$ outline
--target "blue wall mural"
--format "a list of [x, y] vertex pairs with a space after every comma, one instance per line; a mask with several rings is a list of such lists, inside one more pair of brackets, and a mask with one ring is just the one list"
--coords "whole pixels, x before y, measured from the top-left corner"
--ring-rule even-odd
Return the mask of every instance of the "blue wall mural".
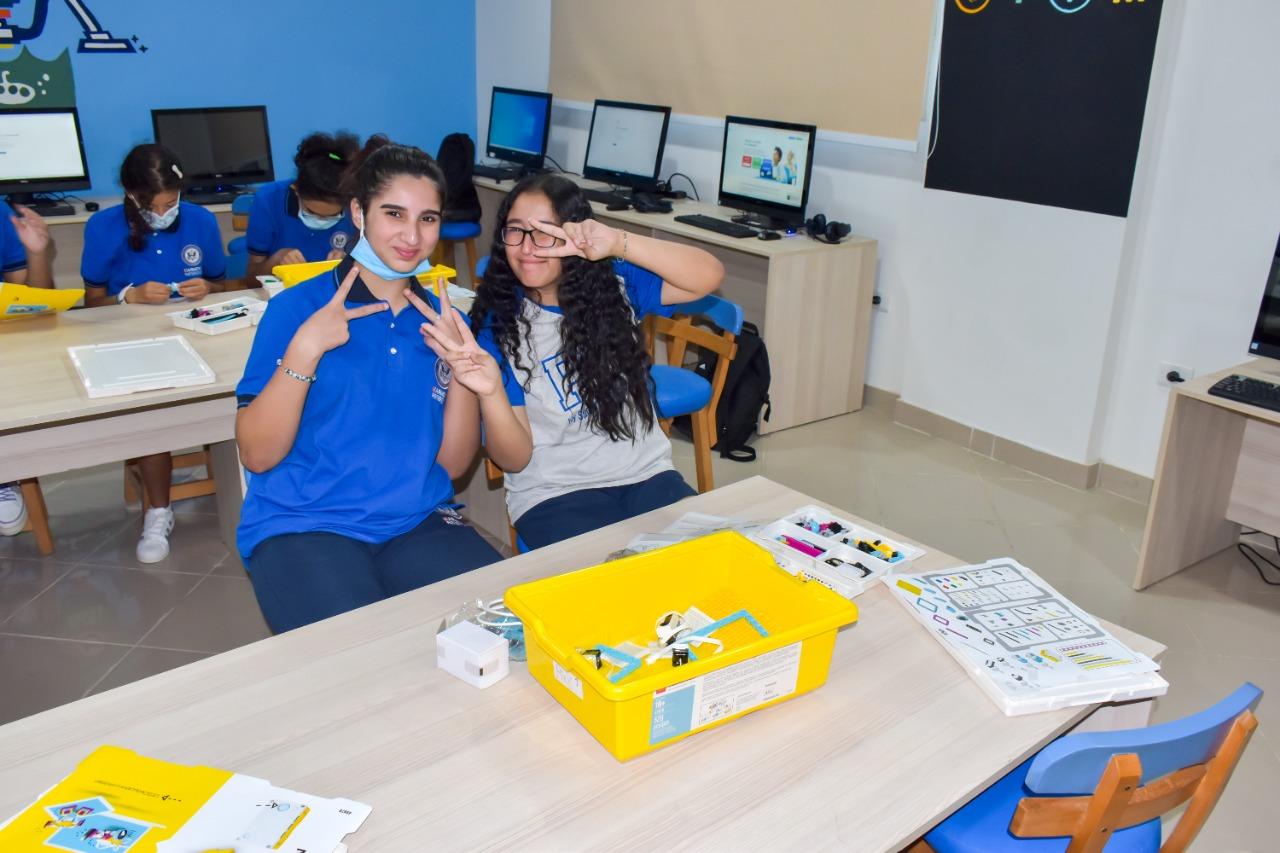
[[471, 0], [354, 3], [319, 0], [0, 0], [0, 109], [12, 106], [78, 106], [93, 188], [78, 195], [117, 195], [119, 163], [132, 145], [152, 140], [150, 109], [266, 104], [277, 177], [288, 178], [297, 141], [309, 131], [346, 129], [363, 136], [382, 131], [398, 141], [419, 145], [434, 154], [443, 135], [460, 130], [475, 136], [475, 6]]

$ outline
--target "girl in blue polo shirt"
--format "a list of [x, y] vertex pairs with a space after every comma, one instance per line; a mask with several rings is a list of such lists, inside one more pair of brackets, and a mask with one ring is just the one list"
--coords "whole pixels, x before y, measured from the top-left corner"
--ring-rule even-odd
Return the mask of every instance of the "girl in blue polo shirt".
[[238, 393], [236, 434], [242, 462], [250, 474], [237, 539], [267, 623], [279, 633], [494, 562], [500, 556], [451, 509], [452, 479], [466, 470], [479, 446], [479, 413], [475, 396], [453, 380], [449, 369], [425, 344], [418, 329], [437, 303], [412, 276], [431, 267], [429, 257], [438, 239], [445, 180], [436, 162], [420, 149], [394, 144], [380, 136], [372, 138], [354, 161], [344, 186], [360, 239], [337, 268], [290, 288], [273, 298], [258, 328]]
[[268, 273], [277, 265], [337, 259], [342, 257], [355, 232], [341, 189], [342, 176], [360, 148], [358, 138], [349, 133], [313, 133], [300, 141], [295, 158], [296, 176], [293, 181], [281, 181], [263, 186], [255, 194], [246, 237], [249, 257], [247, 278]]
[[[21, 206], [12, 209], [0, 201], [0, 267], [4, 281], [36, 287], [53, 287], [51, 263], [54, 249], [47, 225], [37, 213]], [[0, 483], [0, 535], [11, 536], [20, 533], [25, 527], [28, 515], [18, 483]]]
[[[121, 166], [120, 181], [126, 196], [122, 204], [97, 212], [86, 222], [81, 267], [87, 307], [119, 302], [164, 305], [175, 299], [200, 300], [212, 291], [221, 290], [226, 268], [220, 234], [214, 215], [202, 207], [181, 201], [182, 168], [174, 154], [158, 144], [143, 144], [131, 150]], [[166, 452], [139, 457], [140, 467], [150, 505], [145, 510], [142, 533], [136, 549], [137, 560], [147, 564], [166, 559], [175, 518], [169, 504], [173, 458]]]
[[657, 426], [650, 388], [649, 361], [639, 323], [648, 313], [671, 314], [673, 305], [698, 299], [716, 289], [724, 275], [721, 263], [702, 249], [615, 230], [593, 219], [590, 203], [577, 185], [559, 175], [529, 177], [515, 186], [498, 211], [490, 263], [471, 311], [471, 327], [479, 330], [479, 347], [463, 326], [436, 319], [423, 330], [437, 352], [450, 361], [456, 377], [480, 396], [487, 451], [504, 472], [509, 516], [526, 545], [537, 548], [668, 504], [694, 493], [672, 466], [670, 442]]

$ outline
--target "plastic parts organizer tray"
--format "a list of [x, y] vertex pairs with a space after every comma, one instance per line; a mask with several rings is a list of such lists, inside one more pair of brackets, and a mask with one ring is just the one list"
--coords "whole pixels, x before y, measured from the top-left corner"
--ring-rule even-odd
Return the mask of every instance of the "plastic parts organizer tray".
[[[808, 504], [756, 532], [755, 539], [767, 548], [787, 570], [823, 584], [843, 596], [850, 598], [866, 590], [879, 579], [895, 569], [902, 570], [926, 552], [921, 548], [889, 538], [816, 506]], [[879, 542], [882, 550], [900, 555], [893, 558], [873, 548], [877, 553], [868, 553], [856, 547], [859, 540], [868, 543]]]
[[[738, 533], [723, 532], [589, 568], [513, 587], [504, 595], [508, 607], [524, 621], [530, 674], [614, 756], [623, 761], [817, 688], [826, 680], [838, 628], [857, 620], [856, 606], [817, 583], [809, 583], [780, 569], [769, 554]], [[657, 618], [669, 611], [684, 611], [692, 606], [719, 620], [745, 609], [768, 633], [763, 637], [742, 620], [715, 633], [725, 644], [718, 654], [697, 645], [696, 659], [678, 668], [665, 657], [614, 683], [579, 650], [651, 636]]]

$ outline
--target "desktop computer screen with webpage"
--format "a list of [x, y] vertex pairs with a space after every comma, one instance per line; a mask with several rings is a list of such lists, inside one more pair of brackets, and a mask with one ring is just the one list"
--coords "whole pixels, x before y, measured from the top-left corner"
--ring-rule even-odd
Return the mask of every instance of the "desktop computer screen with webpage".
[[493, 87], [486, 151], [488, 157], [540, 168], [544, 158], [549, 130], [552, 96], [548, 93]]
[[90, 184], [77, 112], [73, 109], [16, 109], [0, 111], [0, 194], [9, 195], [11, 202], [31, 206], [43, 215], [68, 215], [73, 212], [69, 205], [35, 198], [34, 194], [88, 189]]
[[670, 113], [670, 107], [623, 103], [597, 100], [595, 104], [585, 161], [584, 177], [626, 186], [647, 186], [656, 183], [661, 162]]
[[1273, 258], [1249, 349], [1252, 355], [1280, 360], [1280, 241], [1278, 241]]
[[803, 222], [808, 193], [816, 127], [735, 117], [726, 117], [720, 191], [720, 204], [753, 212], [779, 223], [797, 225]]

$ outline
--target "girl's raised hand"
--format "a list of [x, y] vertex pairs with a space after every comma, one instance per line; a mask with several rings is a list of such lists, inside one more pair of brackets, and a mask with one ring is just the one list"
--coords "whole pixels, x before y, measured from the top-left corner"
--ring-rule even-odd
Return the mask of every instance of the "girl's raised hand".
[[405, 292], [406, 297], [428, 320], [420, 326], [425, 344], [449, 365], [455, 376], [464, 386], [478, 395], [487, 396], [502, 389], [501, 370], [495, 359], [477, 343], [469, 327], [458, 312], [453, 309], [447, 293], [447, 283], [442, 282], [440, 288], [441, 312], [437, 313], [408, 288]]
[[588, 219], [581, 222], [567, 222], [560, 226], [548, 222], [535, 220], [530, 223], [535, 229], [558, 238], [563, 244], [544, 249], [540, 248], [535, 249], [534, 256], [544, 258], [582, 257], [588, 260], [595, 261], [620, 255], [624, 247], [622, 232], [593, 219]]

